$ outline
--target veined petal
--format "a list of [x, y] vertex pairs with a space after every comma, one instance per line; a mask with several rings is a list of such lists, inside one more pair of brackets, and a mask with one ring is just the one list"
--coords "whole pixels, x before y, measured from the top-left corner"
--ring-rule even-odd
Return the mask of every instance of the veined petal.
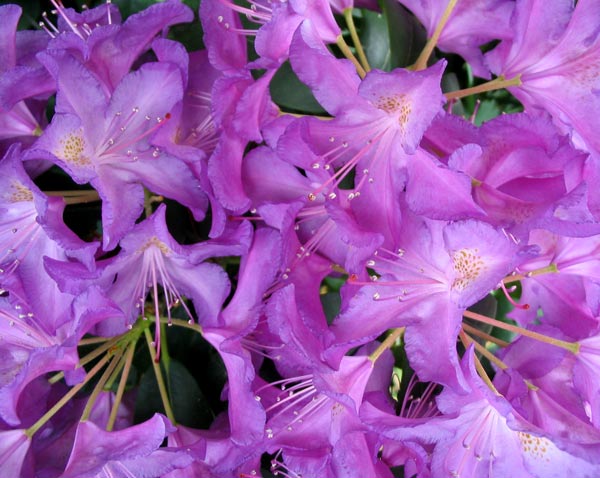
[[101, 168], [97, 178], [92, 181], [92, 185], [96, 188], [103, 202], [102, 211], [103, 237], [103, 247], [107, 250], [114, 249], [119, 241], [133, 226], [143, 211], [144, 199], [143, 187], [138, 183], [128, 182], [116, 177], [109, 171], [105, 171]]
[[426, 70], [416, 72], [402, 69], [396, 69], [389, 73], [376, 70], [370, 71], [359, 86], [359, 95], [367, 100], [376, 108], [388, 114], [390, 127], [400, 135], [403, 149], [409, 154], [414, 153], [425, 131], [435, 117], [440, 111], [445, 100], [441, 91], [441, 78], [446, 66], [446, 61], [441, 61]]
[[43, 157], [51, 160], [56, 163], [68, 173], [79, 184], [87, 183], [96, 177], [94, 161], [94, 146], [88, 138], [87, 133], [81, 120], [78, 116], [70, 114], [57, 114], [44, 133], [34, 145], [37, 157]]
[[290, 59], [294, 70], [301, 80], [311, 88], [320, 104], [332, 114], [337, 114], [357, 101], [358, 87], [360, 80], [353, 65], [347, 60], [338, 60], [326, 49], [310, 21], [305, 21], [295, 32], [290, 48]]
[[193, 20], [193, 13], [191, 9], [181, 2], [173, 0], [155, 4], [129, 17], [121, 27], [114, 30], [114, 34], [96, 39], [94, 30], [89, 40], [90, 59], [88, 65], [98, 76], [109, 90], [113, 90], [130, 70], [133, 64], [143, 51], [149, 48], [155, 36], [170, 26], [179, 23], [189, 22]]
[[31, 439], [25, 435], [25, 430], [2, 430], [0, 433], [0, 472], [7, 476], [23, 476], [21, 473], [24, 460], [31, 444]]
[[17, 25], [23, 9], [17, 5], [4, 5], [0, 7], [0, 73], [2, 73], [16, 64], [16, 35]]

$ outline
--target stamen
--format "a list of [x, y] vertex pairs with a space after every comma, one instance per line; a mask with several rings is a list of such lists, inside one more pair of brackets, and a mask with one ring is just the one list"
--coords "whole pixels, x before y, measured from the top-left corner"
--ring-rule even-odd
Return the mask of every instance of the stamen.
[[[187, 326], [194, 323], [192, 314], [169, 274], [165, 262], [165, 256], [171, 253], [170, 249], [156, 237], [151, 237], [137, 252], [143, 254], [140, 274], [133, 290], [133, 296], [139, 298], [135, 306], [140, 310], [144, 305], [148, 290], [151, 290], [152, 300], [154, 307], [156, 356], [155, 360], [160, 361], [161, 341], [161, 307], [159, 301], [159, 294], [158, 285], [161, 285], [165, 304], [167, 309], [167, 326], [172, 325], [171, 308], [178, 306], [183, 307], [190, 320]], [[144, 314], [143, 319], [147, 320]]]
[[257, 32], [257, 30], [248, 29], [244, 29], [235, 27], [236, 28], [232, 27], [231, 26], [228, 22], [224, 22], [224, 23], [219, 22], [220, 25], [227, 31], [246, 36], [256, 36]]
[[51, 347], [59, 343], [55, 337], [46, 330], [42, 322], [34, 319], [33, 313], [21, 313], [22, 307], [17, 305], [14, 312], [0, 309], [0, 321], [4, 320], [11, 329], [0, 335], [0, 339], [6, 338], [6, 336], [10, 336], [10, 342], [26, 349], [32, 349], [42, 347]]
[[[479, 99], [477, 99], [475, 103], [474, 109], [472, 114], [469, 120], [472, 124], [475, 124], [475, 121], [481, 104], [481, 100]], [[456, 101], [457, 100], [453, 100], [452, 102]]]
[[[308, 199], [312, 201], [316, 200], [317, 195], [326, 190], [338, 188], [340, 184], [344, 179], [356, 165], [367, 153], [371, 151], [373, 144], [378, 144], [379, 140], [387, 133], [387, 129], [380, 127], [380, 132], [374, 137], [372, 141], [368, 142], [350, 159], [327, 180], [309, 194]], [[338, 146], [321, 157], [324, 158], [342, 150], [341, 154], [335, 154], [325, 164], [329, 164], [342, 157], [348, 147], [348, 143], [344, 141], [341, 146]], [[373, 163], [379, 155], [375, 153]], [[355, 141], [360, 144], [360, 138]], [[372, 169], [372, 164], [368, 167]]]
[[430, 418], [439, 415], [440, 413], [432, 396], [440, 387], [437, 383], [429, 382], [419, 398], [413, 393], [420, 382], [414, 373], [410, 379], [399, 412], [399, 416], [410, 419], [423, 418]]
[[[224, 5], [231, 10], [242, 14], [250, 21], [261, 25], [270, 21], [272, 17], [272, 10], [263, 5], [258, 4], [254, 2], [250, 2], [250, 8], [244, 7], [236, 4], [232, 1], [222, 0], [218, 0]], [[262, 12], [258, 11], [257, 5], [261, 5]], [[255, 34], [256, 30], [249, 30]], [[222, 23], [222, 19], [221, 21], [218, 23]], [[231, 31], [235, 31], [233, 28]]]
[[280, 449], [271, 461], [270, 464], [270, 469], [274, 477], [275, 476], [281, 476], [285, 478], [301, 478], [303, 476], [289, 469], [280, 459], [282, 450]]
[[62, 2], [55, 0], [50, 0], [52, 4], [56, 7], [56, 12], [62, 16], [65, 21], [71, 29], [80, 39], [84, 40], [84, 38], [79, 31], [77, 27], [69, 18], [64, 9]]
[[244, 348], [256, 354], [275, 361], [279, 359], [279, 356], [272, 356], [271, 352], [280, 350], [286, 346], [284, 344], [276, 345], [269, 345], [261, 344], [253, 340], [251, 340], [250, 336], [247, 336], [239, 340]]
[[104, 148], [97, 151], [97, 155], [110, 155], [121, 152], [137, 143], [152, 134], [165, 124], [171, 117], [171, 113], [166, 113], [164, 118], [157, 117], [155, 125], [148, 128], [146, 123], [150, 121], [149, 116], [145, 115], [146, 122], [139, 122], [134, 130], [127, 133], [127, 137], [125, 141], [121, 143], [120, 140], [125, 136], [124, 134], [128, 129], [130, 122], [139, 111], [139, 107], [134, 107], [128, 116], [123, 120], [121, 112], [117, 112], [113, 118], [105, 135]]
[[45, 24], [41, 21], [38, 24], [39, 27], [49, 35], [52, 39], [56, 38], [56, 35], [51, 32]]
[[42, 13], [42, 19], [43, 21], [54, 33], [59, 34], [60, 32], [56, 26], [47, 18], [47, 13], [48, 12], [44, 11]]
[[112, 24], [111, 6], [112, 0], [106, 0], [107, 14], [107, 21], [109, 25]]
[[506, 288], [504, 282], [500, 282], [500, 286], [505, 296], [509, 302], [510, 303], [515, 307], [522, 310], [528, 310], [530, 307], [530, 305], [526, 303], [524, 304], [520, 304], [516, 303], [512, 297], [510, 296], [509, 292]]

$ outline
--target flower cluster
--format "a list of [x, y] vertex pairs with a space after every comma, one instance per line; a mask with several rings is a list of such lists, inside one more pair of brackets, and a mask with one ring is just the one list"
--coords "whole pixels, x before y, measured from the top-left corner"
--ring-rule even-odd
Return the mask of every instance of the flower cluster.
[[[1, 477], [375, 478], [600, 477], [600, 104], [600, 0], [468, 0], [360, 0], [203, 0], [195, 11], [179, 0], [156, 3], [126, 17], [109, 1], [79, 12], [53, 0], [53, 11], [42, 14], [37, 30], [18, 30], [21, 6], [0, 5], [0, 468]], [[193, 47], [176, 34], [183, 24], [203, 29], [202, 48]], [[83, 204], [99, 214], [91, 222], [73, 214]]]

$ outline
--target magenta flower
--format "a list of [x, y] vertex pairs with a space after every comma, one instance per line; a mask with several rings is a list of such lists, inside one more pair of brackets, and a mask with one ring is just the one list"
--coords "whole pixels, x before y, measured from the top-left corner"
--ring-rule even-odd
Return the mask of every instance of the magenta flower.
[[192, 462], [192, 457], [183, 449], [164, 448], [160, 447], [168, 432], [173, 431], [172, 426], [164, 416], [156, 415], [145, 422], [116, 432], [106, 432], [91, 422], [87, 421], [79, 424], [69, 460], [61, 478], [92, 477], [119, 474], [123, 476], [154, 477], [159, 477], [173, 470], [187, 466]]
[[[123, 78], [110, 98], [106, 97], [100, 84], [91, 73], [68, 54], [58, 53], [54, 56], [46, 55], [44, 60], [56, 77], [59, 87], [57, 98], [57, 112], [49, 128], [36, 144], [37, 151], [63, 168], [79, 183], [91, 183], [97, 190], [103, 202], [102, 216], [104, 233], [103, 246], [111, 250], [133, 225], [143, 210], [144, 187], [177, 200], [190, 207], [198, 219], [204, 217], [205, 199], [199, 190], [200, 186], [184, 162], [152, 146], [150, 137], [162, 124], [170, 119], [170, 111], [182, 97], [182, 81], [179, 69], [171, 63], [149, 63]], [[160, 95], [154, 94], [157, 87], [162, 91]], [[185, 182], [178, 181], [179, 177], [186, 177]]]
[[[121, 242], [122, 252], [115, 257], [98, 262], [95, 270], [90, 272], [75, 264], [55, 261], [47, 261], [48, 268], [62, 288], [78, 295], [92, 285], [100, 287], [108, 299], [123, 311], [124, 318], [118, 317], [99, 323], [97, 331], [100, 335], [115, 335], [122, 332], [142, 314], [148, 314], [146, 318], [154, 317], [158, 323], [161, 316], [161, 287], [168, 317], [171, 317], [171, 307], [182, 305], [191, 321], [193, 316], [185, 303], [184, 296], [194, 302], [201, 325], [215, 325], [222, 305], [229, 291], [229, 280], [221, 267], [215, 264], [200, 263], [209, 257], [241, 253], [246, 247], [242, 241], [249, 241], [243, 226], [237, 231], [239, 235], [229, 244], [225, 235], [222, 239], [193, 246], [183, 246], [177, 243], [169, 233], [165, 223], [165, 207], [161, 206], [149, 219], [133, 227]], [[143, 308], [149, 291], [152, 295], [153, 306], [147, 311]]]
[[193, 19], [193, 12], [179, 0], [168, 0], [150, 6], [144, 10], [131, 16], [122, 25], [119, 11], [112, 5], [100, 6], [80, 14], [71, 9], [58, 8], [59, 20], [57, 32], [50, 26], [49, 33], [53, 38], [51, 45], [51, 50], [64, 50], [79, 60], [94, 76], [99, 82], [104, 92], [108, 94], [114, 91], [117, 86], [130, 71], [134, 63], [143, 53], [149, 49], [155, 37], [173, 24], [189, 22]]
[[26, 464], [24, 465], [25, 458], [31, 444], [31, 440], [24, 432], [24, 430], [14, 429], [16, 430], [4, 430], [0, 431], [0, 471], [8, 476], [28, 476], [31, 472]]
[[[24, 142], [30, 143], [40, 134], [46, 121], [42, 114], [46, 101], [40, 101], [40, 97], [46, 98], [56, 89], [52, 78], [39, 62], [35, 59], [35, 55], [46, 47], [49, 38], [41, 31], [23, 31], [17, 32], [17, 24], [22, 12], [21, 8], [16, 5], [2, 5], [0, 9], [0, 140], [4, 145], [8, 139], [18, 139]], [[3, 145], [1, 153], [5, 149]]]
[[574, 140], [587, 149], [596, 152], [600, 150], [600, 144], [595, 133], [598, 128], [598, 117], [597, 112], [599, 105], [596, 93], [598, 86], [598, 58], [600, 42], [595, 24], [589, 20], [598, 16], [600, 6], [594, 1], [579, 2], [573, 10], [573, 2], [563, 0], [555, 2], [550, 6], [539, 0], [517, 2], [512, 22], [515, 33], [513, 38], [504, 41], [486, 56], [493, 72], [507, 78], [520, 77], [521, 84], [508, 89], [528, 108], [548, 111], [560, 128], [573, 135]]
[[[510, 23], [511, 16], [514, 6], [513, 2], [506, 0], [459, 0], [456, 4], [441, 33], [437, 45], [440, 50], [461, 55], [469, 64], [475, 75], [485, 78], [490, 78], [490, 73], [479, 47], [493, 40], [512, 40], [512, 31]], [[398, 0], [412, 11], [425, 27], [429, 38], [433, 35], [449, 2], [421, 0]]]
[[[459, 370], [455, 343], [464, 310], [482, 298], [521, 261], [519, 247], [503, 233], [486, 224], [472, 220], [447, 224], [421, 219], [404, 212], [402, 227], [395, 236], [397, 240], [393, 251], [381, 247], [365, 264], [375, 272], [368, 283], [351, 278], [349, 284], [362, 285], [333, 324], [332, 329], [336, 336], [336, 354], [343, 353], [352, 346], [365, 343], [390, 328], [406, 326], [406, 349], [411, 365], [422, 379], [438, 382], [460, 389], [465, 386]], [[430, 343], [435, 343], [439, 346], [431, 350]]]
[[[453, 478], [600, 476], [600, 256], [600, 169], [598, 59], [600, 0], [403, 0], [377, 5], [371, 0], [202, 0], [197, 17], [181, 0], [160, 1], [139, 12], [134, 1], [122, 15], [112, 1], [78, 12], [52, 0], [53, 10], [39, 15], [39, 31], [19, 31], [21, 7], [0, 6], [0, 286], [0, 477], [246, 478], [276, 476], [291, 478]], [[424, 30], [430, 38], [414, 66], [379, 71], [413, 55]], [[500, 75], [486, 84], [471, 76]], [[102, 217], [78, 220], [88, 210]], [[25, 19], [37, 16], [23, 4]]]
[[588, 461], [571, 454], [556, 446], [563, 441], [554, 442], [552, 437], [528, 423], [500, 396], [494, 395], [475, 375], [471, 352], [463, 365], [469, 369], [464, 371], [472, 389], [468, 395], [458, 395], [449, 389], [444, 390], [438, 399], [438, 406], [444, 414], [459, 413], [456, 417], [440, 421], [440, 427], [451, 432], [453, 436], [437, 442], [432, 461], [432, 472], [440, 474], [487, 478], [491, 472], [501, 475], [519, 470], [522, 476], [544, 476], [557, 477], [562, 476], [565, 471], [591, 477], [598, 473], [598, 460]]

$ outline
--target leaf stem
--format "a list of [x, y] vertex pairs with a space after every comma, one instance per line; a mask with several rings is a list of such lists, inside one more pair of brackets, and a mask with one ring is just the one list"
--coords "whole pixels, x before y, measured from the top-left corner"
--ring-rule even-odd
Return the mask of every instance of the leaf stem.
[[445, 96], [447, 100], [459, 99], [467, 96], [495, 90], [507, 88], [513, 86], [519, 86], [522, 84], [520, 74], [508, 80], [501, 76], [485, 83], [473, 87], [446, 93]]
[[533, 339], [559, 347], [569, 351], [574, 354], [578, 354], [580, 346], [577, 342], [569, 342], [557, 339], [532, 331], [516, 326], [467, 310], [462, 314], [466, 317], [516, 333]]
[[354, 65], [356, 69], [358, 74], [362, 78], [366, 77], [366, 73], [363, 67], [356, 57], [355, 57], [350, 48], [345, 41], [342, 35], [339, 35], [335, 43], [342, 52], [346, 58], [350, 60]]
[[[88, 363], [117, 344], [120, 339], [124, 336], [122, 335], [108, 340], [102, 345], [80, 359], [79, 363], [78, 363], [76, 368], [80, 368]], [[52, 384], [56, 383], [64, 377], [64, 372], [59, 372], [48, 379], [48, 383]]]
[[121, 360], [124, 351], [120, 349], [113, 355], [108, 355], [111, 359], [109, 365], [101, 376], [92, 393], [88, 399], [80, 420], [82, 422], [88, 420], [90, 415], [99, 395], [102, 391], [105, 384]]
[[152, 215], [153, 212], [152, 207], [152, 202], [151, 200], [152, 194], [148, 189], [144, 188], [144, 207], [145, 217], [148, 218]]
[[[499, 396], [501, 395], [493, 384], [490, 378], [485, 370], [482, 365], [478, 357], [474, 355], [475, 366], [479, 374], [482, 379], [495, 394]], [[460, 339], [464, 346], [468, 349], [472, 342], [477, 345], [465, 332], [461, 330], [459, 334]]]
[[399, 328], [393, 329], [390, 333], [374, 352], [369, 355], [369, 359], [374, 363], [375, 363], [385, 350], [389, 349], [393, 345], [394, 345], [397, 339], [402, 336], [405, 330], [405, 327], [401, 327]]
[[79, 341], [78, 346], [88, 345], [92, 345], [105, 342], [109, 340], [110, 340], [110, 338], [102, 337], [86, 337], [88, 338], [84, 338]]
[[505, 285], [514, 282], [520, 281], [524, 279], [539, 275], [542, 275], [552, 273], [558, 273], [559, 270], [556, 264], [552, 263], [545, 267], [541, 268], [528, 272], [525, 274], [516, 274], [508, 276], [502, 281]]
[[472, 335], [474, 335], [493, 343], [501, 347], [507, 347], [510, 343], [495, 337], [482, 331], [463, 322], [462, 327], [465, 331]]
[[136, 343], [132, 342], [127, 350], [125, 358], [125, 363], [115, 398], [107, 424], [106, 430], [111, 432], [116, 421], [119, 406], [122, 400], [128, 377], [131, 370], [132, 364]]
[[176, 422], [174, 415], [169, 399], [167, 391], [160, 367], [160, 363], [156, 361], [156, 356], [155, 347], [153, 344], [151, 333], [147, 327], [144, 331], [145, 337], [147, 342], [152, 364], [155, 374], [161, 398], [165, 411], [165, 413], [174, 426]]
[[357, 32], [352, 13], [354, 8], [350, 7], [344, 10], [343, 14], [347, 24], [350, 34], [361, 64], [366, 72], [369, 72], [371, 69], [366, 56], [361, 42]]
[[87, 203], [101, 200], [96, 190], [64, 190], [62, 191], [43, 191], [48, 196], [55, 196], [62, 197], [67, 205]]
[[172, 319], [167, 319], [167, 323], [166, 323], [159, 319], [159, 325], [161, 329], [161, 335], [162, 339], [160, 360], [163, 365], [167, 379], [167, 383], [170, 383], [170, 366], [171, 358], [169, 353], [167, 340], [166, 337], [166, 327], [169, 327], [173, 325]]
[[[201, 326], [195, 323], [179, 319], [172, 318], [171, 321], [172, 325], [190, 329], [202, 335], [203, 331]], [[169, 319], [165, 318], [160, 319], [161, 324], [169, 324]]]
[[433, 34], [426, 44], [412, 68], [416, 71], [424, 69], [427, 67], [427, 63], [434, 49], [438, 42], [442, 32], [457, 3], [457, 0], [449, 0], [448, 4]]
[[470, 342], [474, 344], [476, 350], [484, 356], [491, 362], [498, 366], [500, 369], [504, 370], [509, 367], [501, 360], [483, 346], [476, 341], [472, 340], [473, 339], [466, 334], [465, 335], [469, 338]]
[[82, 382], [76, 385], [68, 392], [36, 422], [32, 426], [25, 430], [25, 435], [30, 438], [49, 420], [72, 398], [89, 382], [98, 371], [104, 367], [111, 357], [107, 355], [104, 357], [87, 373]]

